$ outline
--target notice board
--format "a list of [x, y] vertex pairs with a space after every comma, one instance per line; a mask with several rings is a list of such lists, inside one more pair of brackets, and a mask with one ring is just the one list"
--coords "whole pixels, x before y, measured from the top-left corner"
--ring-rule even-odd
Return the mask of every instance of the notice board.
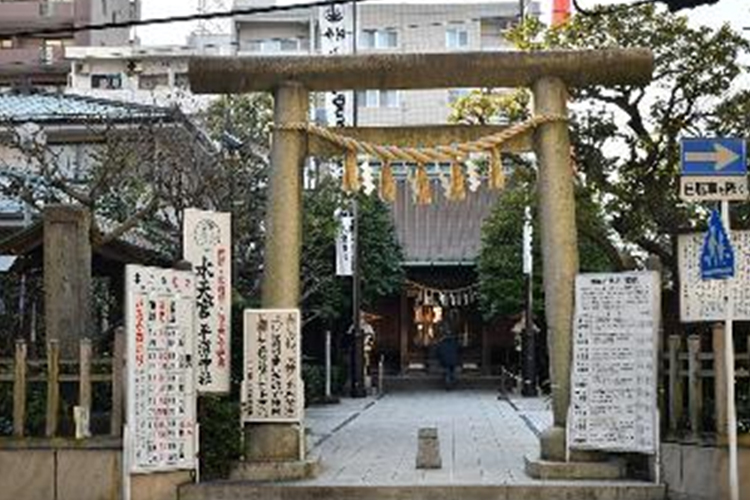
[[196, 394], [194, 386], [194, 356], [193, 319], [195, 295], [195, 282], [192, 272], [128, 265], [126, 271], [127, 413], [131, 472], [142, 473], [196, 468]]
[[[726, 320], [726, 297], [730, 280], [701, 280], [700, 259], [705, 233], [692, 233], [678, 236], [678, 256], [680, 291], [680, 318], [682, 322], [721, 321]], [[733, 320], [750, 321], [750, 231], [731, 231], [730, 236], [735, 258], [735, 275], [733, 286], [734, 303]]]
[[628, 272], [621, 273], [583, 274], [576, 277], [575, 312], [573, 339], [573, 360], [571, 374], [571, 397], [568, 422], [570, 448], [655, 454], [658, 445], [657, 400], [657, 364], [660, 311], [660, 278], [657, 272]]

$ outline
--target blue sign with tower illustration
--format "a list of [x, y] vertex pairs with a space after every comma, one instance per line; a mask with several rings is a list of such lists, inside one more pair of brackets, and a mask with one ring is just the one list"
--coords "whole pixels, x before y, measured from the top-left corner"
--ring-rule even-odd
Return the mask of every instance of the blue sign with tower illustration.
[[717, 210], [713, 210], [709, 222], [708, 230], [705, 236], [700, 259], [701, 277], [703, 280], [716, 279], [724, 279], [734, 277], [734, 251], [731, 245], [726, 231], [722, 223], [720, 214]]

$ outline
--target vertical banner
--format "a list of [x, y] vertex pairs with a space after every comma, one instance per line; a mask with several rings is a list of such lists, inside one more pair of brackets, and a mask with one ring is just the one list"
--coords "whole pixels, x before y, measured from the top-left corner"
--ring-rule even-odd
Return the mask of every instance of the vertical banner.
[[[353, 50], [354, 31], [352, 5], [347, 4], [343, 5], [331, 5], [319, 8], [320, 46], [322, 55], [340, 55], [351, 54]], [[325, 93], [325, 102], [326, 122], [328, 126], [342, 127], [353, 124], [354, 106], [354, 100], [352, 91], [332, 91]]]
[[128, 265], [126, 269], [126, 287], [127, 397], [127, 416], [130, 456], [130, 472], [141, 473], [182, 469], [194, 469], [196, 465], [196, 395], [194, 386], [193, 357], [194, 342], [193, 331], [195, 300], [195, 280], [192, 272]]
[[354, 220], [352, 215], [349, 211], [336, 209], [335, 216], [339, 223], [336, 239], [336, 276], [353, 276], [353, 254], [354, 250], [353, 229]]
[[658, 343], [660, 316], [660, 276], [654, 272], [582, 274], [577, 276], [575, 292], [575, 314], [573, 338], [573, 363], [571, 373], [571, 394], [568, 437], [571, 448], [655, 454], [659, 445], [658, 438], [657, 397]]
[[196, 372], [196, 388], [199, 393], [228, 393], [230, 380], [231, 310], [231, 267], [232, 263], [231, 248], [231, 214], [212, 212], [189, 208], [184, 211], [183, 236], [184, 259], [192, 264], [196, 279]]
[[242, 408], [241, 413], [243, 422], [300, 422], [303, 416], [304, 396], [301, 369], [301, 330], [300, 313], [298, 309], [265, 309], [251, 310], [244, 310], [244, 377], [241, 395]]

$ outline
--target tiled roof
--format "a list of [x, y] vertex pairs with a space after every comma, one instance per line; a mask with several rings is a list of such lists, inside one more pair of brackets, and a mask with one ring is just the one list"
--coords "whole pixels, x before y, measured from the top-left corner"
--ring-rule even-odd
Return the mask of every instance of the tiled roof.
[[412, 199], [412, 192], [404, 181], [399, 180], [396, 199], [391, 209], [397, 235], [404, 251], [405, 263], [434, 263], [474, 263], [479, 253], [481, 238], [481, 227], [484, 220], [490, 213], [500, 192], [488, 190], [484, 184], [474, 193], [467, 190], [467, 195], [464, 201], [450, 201], [446, 199], [438, 181], [432, 182], [433, 203], [428, 205], [418, 205]]
[[39, 92], [21, 92], [12, 90], [0, 93], [0, 121], [12, 121], [16, 122], [33, 121], [49, 121], [87, 119], [135, 119], [151, 117], [165, 117], [170, 113], [167, 109], [102, 99], [98, 99], [75, 95]]

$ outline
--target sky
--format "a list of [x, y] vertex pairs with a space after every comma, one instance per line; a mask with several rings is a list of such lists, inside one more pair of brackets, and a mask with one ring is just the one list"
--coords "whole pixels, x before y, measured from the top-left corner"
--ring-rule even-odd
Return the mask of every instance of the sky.
[[[701, 24], [716, 27], [728, 22], [736, 29], [740, 30], [744, 27], [750, 27], [750, 2], [746, 0], [719, 0], [718, 4], [705, 6], [690, 10], [680, 11], [689, 17], [691, 24], [696, 26]], [[185, 38], [196, 28], [194, 23], [175, 23], [173, 24], [139, 28], [137, 33], [143, 45], [181, 45], [185, 43]], [[142, 19], [192, 14], [197, 12], [199, 0], [142, 0]], [[597, 4], [625, 4], [630, 3], [634, 0], [579, 0], [580, 6], [585, 9], [590, 8]], [[226, 9], [232, 8], [233, 0], [204, 0], [210, 9], [217, 10], [223, 5]], [[279, 0], [279, 4], [287, 4], [304, 3], [304, 0]], [[435, 0], [408, 0], [408, 3], [442, 3]], [[552, 0], [541, 0], [543, 7], [543, 11], [550, 8]], [[396, 0], [384, 0], [388, 3], [394, 3]], [[457, 0], [444, 0], [448, 2]], [[750, 36], [750, 31], [745, 32]]]

